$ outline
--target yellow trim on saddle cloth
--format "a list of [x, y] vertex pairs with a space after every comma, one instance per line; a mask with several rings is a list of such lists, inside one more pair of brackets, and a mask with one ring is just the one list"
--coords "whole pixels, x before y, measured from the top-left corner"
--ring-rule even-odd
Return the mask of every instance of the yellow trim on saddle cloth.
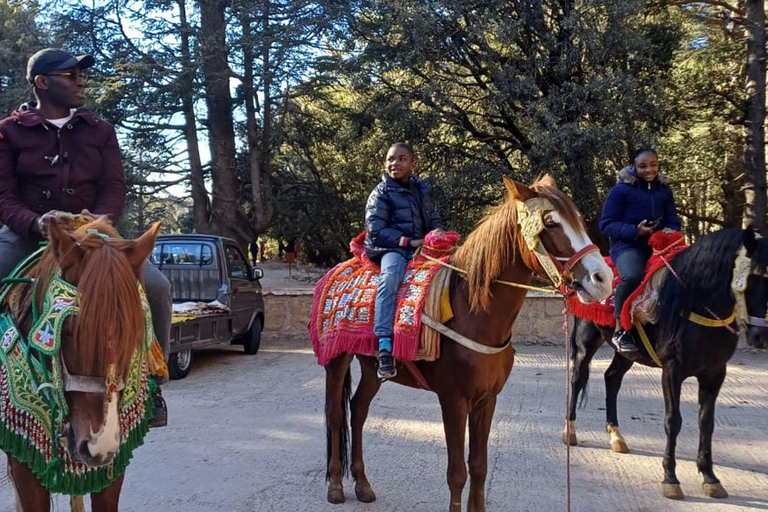
[[454, 315], [450, 301], [450, 286], [446, 284], [446, 286], [441, 290], [440, 301], [440, 322], [445, 323], [452, 319]]
[[662, 367], [662, 364], [651, 343], [642, 325], [639, 321], [635, 321], [635, 326], [640, 336], [643, 345], [651, 358], [658, 367]]
[[737, 308], [735, 308], [731, 315], [725, 319], [713, 319], [702, 316], [692, 312], [689, 315], [688, 319], [693, 323], [707, 327], [724, 327], [729, 325], [734, 322], [737, 316]]

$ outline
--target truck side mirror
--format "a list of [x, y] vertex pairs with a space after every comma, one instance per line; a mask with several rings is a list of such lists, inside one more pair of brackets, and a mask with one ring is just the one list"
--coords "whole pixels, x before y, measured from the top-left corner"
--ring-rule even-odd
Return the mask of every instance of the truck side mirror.
[[252, 267], [252, 274], [251, 276], [252, 280], [258, 280], [262, 278], [263, 276], [263, 269], [254, 267], [253, 269]]

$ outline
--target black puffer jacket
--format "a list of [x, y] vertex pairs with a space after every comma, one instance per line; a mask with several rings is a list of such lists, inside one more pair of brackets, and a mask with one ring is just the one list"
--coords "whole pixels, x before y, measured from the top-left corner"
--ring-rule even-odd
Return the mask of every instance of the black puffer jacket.
[[385, 252], [396, 251], [409, 258], [414, 250], [407, 243], [412, 239], [421, 239], [432, 229], [443, 229], [443, 224], [428, 194], [429, 186], [422, 180], [412, 175], [407, 184], [403, 185], [384, 174], [381, 181], [371, 193], [367, 202], [365, 219], [366, 229], [365, 249], [368, 256], [373, 260], [380, 258]]

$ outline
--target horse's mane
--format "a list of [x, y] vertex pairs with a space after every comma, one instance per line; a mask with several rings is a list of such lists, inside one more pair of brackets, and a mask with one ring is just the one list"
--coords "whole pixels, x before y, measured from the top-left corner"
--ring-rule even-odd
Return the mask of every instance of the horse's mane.
[[[743, 241], [743, 230], [733, 228], [721, 230], [703, 237], [689, 248], [673, 258], [671, 265], [679, 279], [669, 273], [659, 289], [659, 308], [665, 313], [660, 316], [658, 327], [658, 351], [663, 360], [680, 354], [680, 336], [689, 314], [696, 304], [704, 305], [713, 311], [726, 311], [734, 306], [735, 300], [730, 288], [736, 252]], [[702, 309], [699, 313], [711, 316], [707, 311]], [[730, 312], [722, 314], [727, 316]]]
[[[105, 375], [108, 364], [115, 363], [118, 375], [123, 375], [127, 372], [133, 353], [143, 343], [145, 324], [142, 305], [136, 282], [136, 273], [123, 251], [135, 242], [122, 239], [114, 228], [106, 221], [98, 219], [70, 232], [77, 244], [71, 249], [83, 251], [80, 262], [78, 289], [79, 312], [74, 321], [75, 328], [67, 342], [75, 344], [73, 353], [77, 354], [83, 364], [83, 368], [88, 368], [97, 375]], [[38, 264], [29, 271], [28, 276], [38, 279], [39, 301], [41, 306], [42, 296], [57, 268], [57, 261], [50, 244]], [[24, 295], [15, 301], [9, 297], [9, 303], [17, 302], [21, 310], [30, 304], [32, 287], [23, 287]], [[88, 230], [96, 230], [110, 238], [105, 238]]]
[[[517, 221], [516, 202], [507, 194], [503, 203], [493, 208], [478, 224], [455, 254], [453, 260], [457, 266], [466, 270], [466, 279], [469, 289], [469, 302], [472, 311], [482, 310], [486, 311], [490, 308], [491, 294], [490, 289], [493, 282], [500, 276], [507, 266], [519, 256], [519, 246], [522, 242]], [[539, 196], [549, 199], [562, 218], [573, 226], [580, 226], [585, 230], [583, 221], [573, 202], [564, 194], [556, 188], [542, 184], [543, 179], [539, 179], [531, 187]]]

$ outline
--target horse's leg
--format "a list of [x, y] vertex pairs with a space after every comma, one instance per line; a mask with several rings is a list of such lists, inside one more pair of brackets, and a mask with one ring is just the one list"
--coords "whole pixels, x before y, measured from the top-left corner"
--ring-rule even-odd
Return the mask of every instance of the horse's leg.
[[579, 318], [575, 318], [570, 340], [573, 365], [571, 380], [571, 390], [568, 415], [566, 419], [566, 425], [562, 435], [562, 442], [573, 446], [577, 445], [576, 424], [576, 411], [579, 395], [585, 391], [589, 377], [589, 366], [596, 351], [603, 344], [599, 328], [594, 323], [583, 320]]
[[118, 512], [119, 499], [124, 477], [124, 473], [112, 483], [109, 487], [98, 493], [91, 494], [91, 504], [92, 512]]
[[662, 383], [665, 405], [665, 430], [667, 437], [667, 442], [663, 461], [664, 477], [662, 484], [662, 494], [667, 498], [679, 500], [685, 498], [676, 475], [676, 463], [675, 459], [676, 439], [681, 429], [682, 421], [680, 410], [680, 398], [683, 378], [676, 362], [670, 362], [664, 366], [662, 376]]
[[50, 494], [42, 485], [27, 466], [8, 456], [8, 474], [14, 486], [16, 492], [17, 506], [17, 511], [24, 512], [50, 512]]
[[469, 465], [470, 487], [467, 512], [485, 512], [485, 484], [487, 472], [487, 452], [489, 435], [496, 404], [496, 395], [475, 406], [469, 414]]
[[439, 395], [441, 407], [448, 455], [447, 480], [450, 491], [450, 501], [449, 512], [461, 512], [461, 499], [462, 491], [467, 479], [467, 470], [464, 457], [465, 434], [468, 412], [468, 405], [465, 400], [454, 395]]
[[70, 496], [70, 512], [86, 512], [84, 504], [83, 496], [78, 495], [76, 496]]
[[620, 453], [627, 453], [629, 452], [626, 442], [619, 429], [619, 425], [617, 413], [617, 399], [624, 375], [633, 365], [632, 361], [616, 353], [604, 376], [606, 388], [606, 429], [610, 436], [610, 444], [612, 451]]
[[727, 498], [728, 494], [713, 471], [712, 454], [712, 438], [714, 426], [715, 403], [726, 374], [726, 368], [724, 364], [721, 368], [709, 375], [703, 376], [698, 376], [699, 386], [699, 417], [700, 439], [697, 464], [699, 472], [703, 475], [704, 480], [702, 486], [703, 491], [706, 496], [716, 498]]
[[343, 503], [345, 499], [343, 488], [342, 479], [347, 469], [348, 454], [347, 449], [348, 444], [347, 403], [349, 395], [350, 378], [348, 374], [352, 356], [346, 354], [337, 357], [325, 366], [326, 374], [326, 403], [325, 407], [326, 421], [327, 461], [327, 471], [326, 478], [328, 482], [327, 500], [331, 503]]
[[352, 460], [351, 469], [352, 475], [355, 480], [355, 491], [358, 501], [368, 503], [375, 501], [376, 497], [366, 476], [363, 455], [363, 427], [366, 420], [371, 402], [379, 390], [381, 385], [376, 373], [376, 369], [371, 358], [369, 363], [360, 358], [361, 378], [351, 402], [351, 419], [352, 435], [351, 442]]

